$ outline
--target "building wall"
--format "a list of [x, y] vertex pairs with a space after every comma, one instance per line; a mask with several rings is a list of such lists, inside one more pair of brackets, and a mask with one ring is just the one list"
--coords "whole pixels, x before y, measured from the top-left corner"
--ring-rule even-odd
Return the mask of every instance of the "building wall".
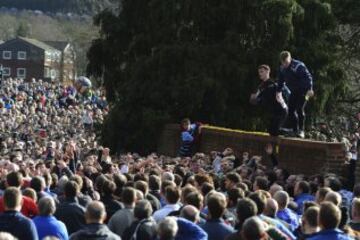
[[[16, 68], [26, 68], [26, 75], [25, 80], [31, 80], [32, 77], [38, 79], [43, 77], [44, 73], [44, 54], [43, 50], [25, 43], [21, 41], [13, 41], [6, 44], [0, 45], [0, 64], [4, 67], [11, 67], [11, 72], [10, 77], [14, 78], [17, 77], [17, 73]], [[18, 51], [26, 51], [26, 60], [18, 60], [17, 55]], [[11, 51], [12, 53], [11, 59], [7, 60], [3, 58], [3, 51]]]
[[[209, 153], [214, 150], [218, 151], [222, 151], [227, 147], [232, 147], [239, 157], [245, 151], [250, 152], [250, 155], [256, 155], [265, 156], [265, 145], [270, 142], [277, 146], [279, 163], [279, 166], [287, 169], [292, 173], [302, 173], [310, 175], [318, 173], [332, 172], [338, 174], [344, 175], [346, 172], [346, 165], [343, 164], [345, 160], [345, 146], [341, 143], [331, 143], [298, 139], [284, 138], [273, 138], [264, 134], [248, 133], [234, 130], [224, 129], [219, 129], [211, 127], [204, 127], [202, 131], [200, 151], [205, 153]], [[158, 149], [159, 153], [168, 155], [175, 156], [180, 146], [180, 127], [176, 124], [171, 124], [165, 126], [159, 141], [159, 145]], [[270, 165], [269, 161], [262, 160], [265, 165]]]

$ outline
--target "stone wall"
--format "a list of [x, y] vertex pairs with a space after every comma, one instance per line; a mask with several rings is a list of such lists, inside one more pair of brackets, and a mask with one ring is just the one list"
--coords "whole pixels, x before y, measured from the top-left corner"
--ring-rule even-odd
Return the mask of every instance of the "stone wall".
[[[265, 154], [264, 149], [267, 143], [271, 142], [276, 148], [279, 161], [279, 166], [287, 169], [292, 173], [303, 173], [308, 175], [325, 172], [330, 172], [344, 175], [346, 172], [346, 166], [344, 165], [345, 157], [345, 146], [341, 143], [332, 143], [281, 137], [275, 138], [263, 133], [257, 133], [213, 127], [209, 126], [202, 129], [200, 152], [208, 153], [213, 150], [222, 151], [227, 147], [233, 148], [239, 157], [246, 150], [252, 155], [258, 155], [262, 156]], [[159, 140], [159, 153], [174, 156], [176, 155], [180, 144], [180, 127], [176, 124], [170, 124], [165, 126], [162, 134]], [[270, 164], [264, 160], [264, 164]]]

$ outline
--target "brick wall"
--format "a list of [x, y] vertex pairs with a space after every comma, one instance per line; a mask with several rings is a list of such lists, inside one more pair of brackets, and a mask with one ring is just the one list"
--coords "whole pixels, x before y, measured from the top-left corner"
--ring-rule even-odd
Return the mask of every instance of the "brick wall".
[[[330, 172], [344, 175], [346, 172], [346, 166], [344, 165], [345, 151], [345, 146], [341, 143], [331, 143], [323, 142], [280, 137], [276, 138], [268, 136], [262, 133], [252, 133], [228, 129], [220, 129], [212, 127], [204, 127], [202, 133], [200, 151], [207, 153], [214, 150], [222, 151], [227, 147], [232, 147], [239, 157], [243, 151], [248, 151], [252, 155], [259, 155], [264, 156], [264, 149], [266, 144], [270, 142], [277, 146], [278, 152], [279, 166], [287, 169], [292, 173], [303, 173], [309, 175], [324, 172]], [[158, 153], [175, 156], [179, 148], [180, 142], [180, 127], [176, 124], [170, 124], [165, 126], [159, 141]], [[269, 165], [269, 162], [263, 159], [264, 164]], [[357, 172], [360, 174], [360, 168]]]

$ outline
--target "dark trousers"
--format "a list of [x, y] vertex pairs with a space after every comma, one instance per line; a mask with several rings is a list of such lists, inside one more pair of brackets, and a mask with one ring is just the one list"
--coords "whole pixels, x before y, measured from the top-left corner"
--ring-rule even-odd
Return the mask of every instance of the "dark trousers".
[[288, 114], [289, 116], [290, 125], [294, 131], [295, 132], [302, 131], [304, 130], [305, 120], [305, 115], [306, 97], [305, 99], [306, 92], [300, 91], [292, 91], [289, 100], [289, 110]]
[[283, 110], [272, 113], [268, 129], [269, 134], [272, 136], [278, 136], [280, 132], [280, 129], [283, 125], [286, 119], [287, 115], [287, 110], [285, 109], [281, 109]]

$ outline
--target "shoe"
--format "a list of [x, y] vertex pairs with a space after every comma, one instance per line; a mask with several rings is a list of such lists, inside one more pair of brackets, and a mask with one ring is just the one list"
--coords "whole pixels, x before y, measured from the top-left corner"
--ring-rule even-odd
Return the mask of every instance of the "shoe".
[[303, 131], [299, 131], [297, 135], [298, 137], [304, 139], [305, 137], [305, 132]]

